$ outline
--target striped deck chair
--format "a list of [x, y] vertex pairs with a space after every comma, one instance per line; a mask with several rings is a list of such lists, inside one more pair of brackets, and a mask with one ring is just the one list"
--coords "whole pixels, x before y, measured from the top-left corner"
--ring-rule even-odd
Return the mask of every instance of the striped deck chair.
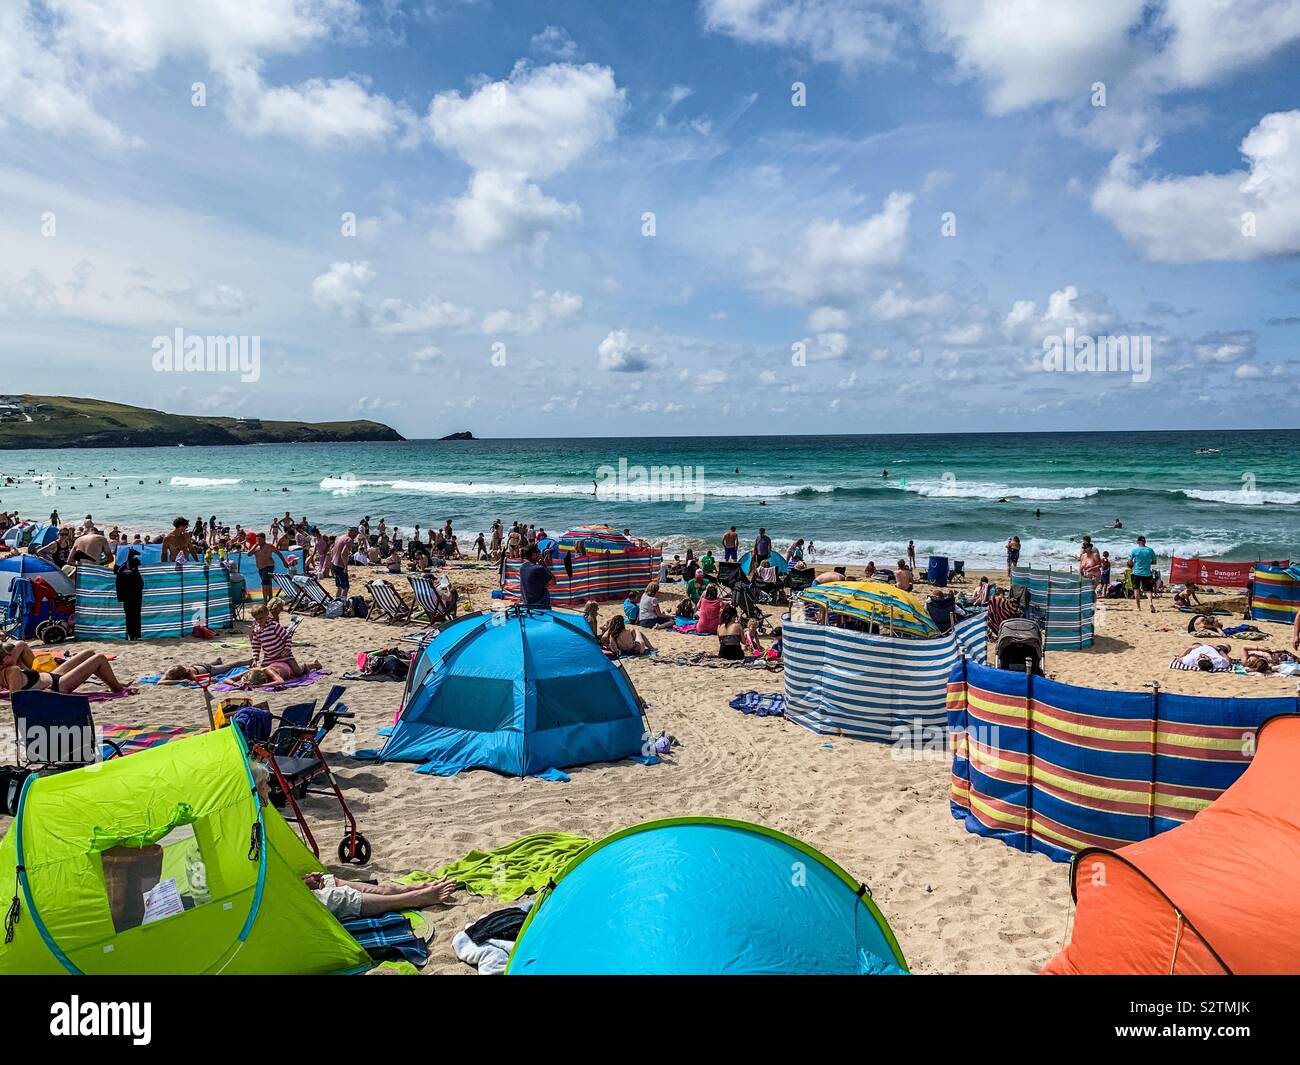
[[444, 601], [438, 592], [436, 582], [430, 576], [410, 575], [408, 579], [413, 596], [420, 609], [431, 624], [438, 624], [455, 619], [458, 600], [458, 592], [453, 587], [449, 603]]
[[406, 604], [395, 588], [385, 579], [377, 578], [367, 582], [366, 586], [380, 615], [376, 620], [382, 620], [386, 622], [408, 622], [415, 607]]
[[292, 575], [288, 573], [273, 573], [271, 578], [273, 586], [278, 594], [283, 598], [287, 609], [294, 612], [303, 596], [301, 586], [295, 582]]
[[301, 599], [296, 609], [299, 613], [309, 611], [314, 614], [324, 613], [326, 609], [337, 597], [331, 594], [314, 576], [297, 576], [295, 584], [301, 593]]

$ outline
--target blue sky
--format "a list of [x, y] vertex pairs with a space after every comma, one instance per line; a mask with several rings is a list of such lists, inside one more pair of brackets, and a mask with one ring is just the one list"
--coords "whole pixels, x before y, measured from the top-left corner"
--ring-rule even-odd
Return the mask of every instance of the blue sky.
[[[510, 0], [188, 0], [2, 0], [0, 11], [0, 358], [8, 390], [91, 395], [175, 411], [321, 419], [374, 416], [414, 438], [468, 428], [485, 437], [1300, 425], [1300, 0], [1095, 0], [1085, 5], [1033, 0], [681, 0], [611, 3]], [[180, 328], [188, 335], [260, 337], [259, 375], [156, 372], [153, 341]], [[1045, 371], [1044, 340], [1068, 336], [1151, 338], [1150, 375]]]

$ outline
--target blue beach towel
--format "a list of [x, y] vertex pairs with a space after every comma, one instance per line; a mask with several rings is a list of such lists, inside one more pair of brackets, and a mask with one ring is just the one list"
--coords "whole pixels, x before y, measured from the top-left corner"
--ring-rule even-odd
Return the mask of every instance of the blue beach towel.
[[738, 694], [728, 705], [748, 715], [761, 716], [784, 716], [784, 695], [780, 693], [760, 693], [756, 691], [749, 691]]
[[416, 935], [410, 918], [406, 913], [395, 912], [370, 917], [362, 917], [341, 921], [342, 925], [371, 956], [379, 959], [390, 958], [395, 954], [417, 966], [422, 966], [429, 958], [427, 941]]

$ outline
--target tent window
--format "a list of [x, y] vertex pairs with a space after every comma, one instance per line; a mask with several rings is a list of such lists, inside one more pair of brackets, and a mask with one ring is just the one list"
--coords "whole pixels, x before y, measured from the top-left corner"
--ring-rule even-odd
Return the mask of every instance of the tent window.
[[119, 845], [103, 850], [101, 857], [105, 885], [114, 928], [118, 933], [162, 920], [211, 901], [204, 858], [192, 824], [179, 826], [154, 844], [137, 847]]

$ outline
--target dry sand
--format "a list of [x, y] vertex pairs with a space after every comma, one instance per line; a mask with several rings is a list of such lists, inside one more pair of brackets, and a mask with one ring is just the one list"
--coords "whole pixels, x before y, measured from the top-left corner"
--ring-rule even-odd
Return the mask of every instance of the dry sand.
[[[397, 683], [352, 682], [345, 700], [358, 717], [355, 737], [334, 733], [325, 748], [375, 854], [365, 870], [335, 865], [333, 852], [342, 833], [336, 803], [312, 798], [306, 806], [327, 864], [342, 876], [390, 878], [415, 869], [431, 870], [474, 849], [493, 848], [532, 831], [566, 831], [594, 838], [647, 819], [688, 815], [726, 816], [764, 823], [812, 843], [869, 886], [916, 973], [1034, 973], [1064, 944], [1069, 914], [1067, 866], [967, 833], [948, 811], [948, 759], [903, 760], [887, 745], [814, 735], [782, 719], [748, 717], [727, 706], [741, 690], [781, 691], [781, 675], [753, 670], [683, 667], [630, 659], [626, 665], [644, 700], [653, 730], [665, 729], [681, 742], [670, 760], [655, 768], [626, 763], [574, 769], [567, 785], [473, 770], [448, 779], [418, 775], [412, 765], [356, 762], [347, 753], [383, 744], [375, 730], [392, 722], [403, 687]], [[1258, 696], [1296, 693], [1293, 679], [1169, 671], [1168, 660], [1192, 642], [1185, 632], [1187, 618], [1165, 596], [1154, 616], [1125, 603], [1107, 604], [1098, 619], [1098, 640], [1091, 650], [1048, 654], [1047, 672], [1066, 682], [1134, 690], [1156, 681], [1169, 691], [1210, 695]], [[388, 626], [367, 620], [305, 620], [295, 642], [300, 658], [318, 657], [333, 676], [310, 688], [268, 696], [273, 709], [326, 693], [329, 682], [354, 666], [357, 651], [386, 645], [419, 626]], [[100, 724], [202, 724], [206, 719], [198, 691], [141, 686], [141, 695], [96, 706]], [[218, 654], [234, 659], [242, 652], [192, 640], [113, 644], [119, 675], [130, 677]], [[426, 972], [469, 974], [449, 948], [453, 933], [501, 904], [459, 893], [454, 907], [435, 914], [436, 935]], [[495, 569], [457, 566], [453, 578], [479, 608], [489, 607]], [[713, 639], [661, 633], [653, 637], [664, 650], [717, 649]], [[1260, 624], [1276, 636], [1266, 646], [1289, 646], [1284, 626]], [[605, 603], [602, 620], [619, 607]], [[367, 576], [356, 571], [354, 589]]]

